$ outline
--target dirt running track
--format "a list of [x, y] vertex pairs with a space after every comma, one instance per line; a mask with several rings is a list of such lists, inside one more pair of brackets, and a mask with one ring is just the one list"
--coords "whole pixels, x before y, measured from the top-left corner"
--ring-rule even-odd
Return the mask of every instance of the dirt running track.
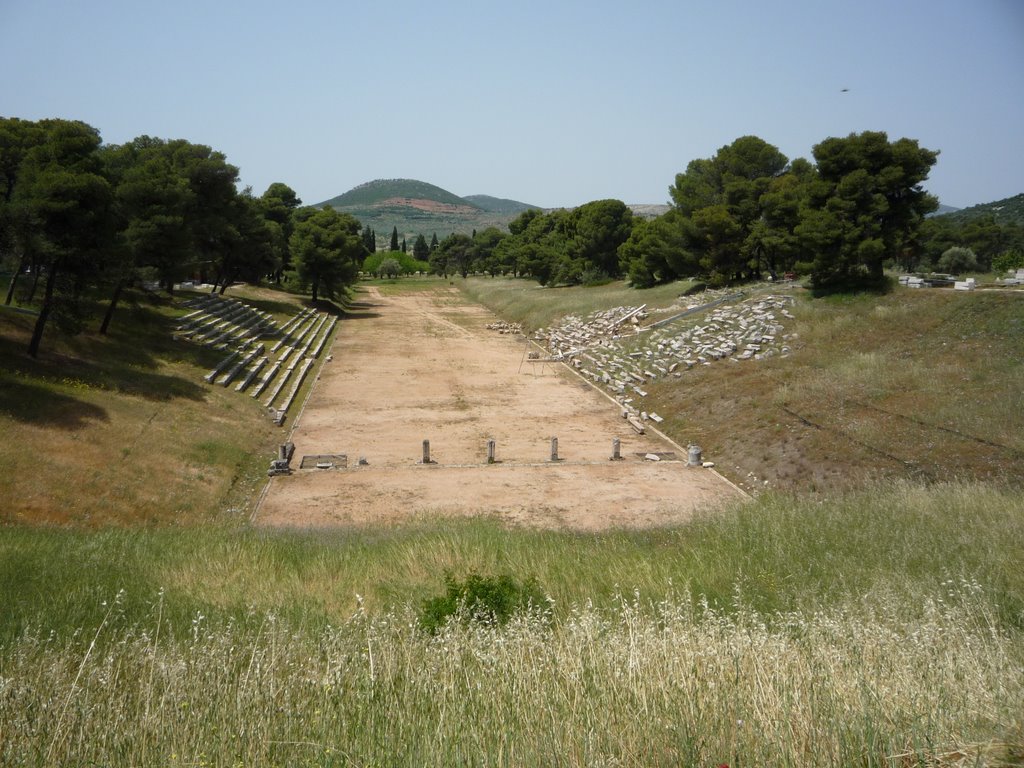
[[[350, 314], [342, 319], [333, 348], [291, 436], [296, 448], [293, 467], [299, 467], [303, 455], [346, 454], [346, 469], [298, 469], [292, 475], [273, 478], [254, 520], [266, 526], [317, 527], [400, 521], [423, 515], [490, 515], [512, 523], [583, 530], [671, 525], [740, 495], [736, 489], [711, 470], [687, 467], [684, 452], [652, 435], [639, 436], [625, 423], [617, 406], [559, 364], [539, 364], [526, 361], [527, 341], [521, 336], [501, 335], [484, 327], [495, 318], [479, 306], [467, 304], [455, 288], [385, 297], [374, 288], [363, 288]], [[648, 453], [675, 453], [676, 461], [652, 462], [641, 458]], [[622, 461], [609, 461], [614, 437], [620, 438]], [[558, 437], [560, 462], [550, 462], [551, 437]], [[496, 463], [487, 464], [487, 440], [496, 440]], [[429, 439], [432, 464], [422, 465], [422, 442]]]

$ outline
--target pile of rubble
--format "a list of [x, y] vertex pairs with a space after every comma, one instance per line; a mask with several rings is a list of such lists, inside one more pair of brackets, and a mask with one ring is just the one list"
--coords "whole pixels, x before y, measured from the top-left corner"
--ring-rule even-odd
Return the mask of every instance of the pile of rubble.
[[486, 329], [496, 331], [502, 334], [522, 334], [522, 325], [519, 323], [511, 323], [502, 321], [486, 324]]
[[534, 335], [534, 339], [545, 344], [554, 356], [568, 356], [580, 350], [596, 346], [609, 346], [613, 344], [625, 334], [634, 335], [638, 332], [642, 321], [647, 318], [646, 305], [638, 307], [619, 307], [594, 313], [584, 319], [572, 315], [562, 318], [557, 325], [547, 329], [540, 329]]
[[551, 328], [537, 333], [535, 338], [546, 344], [553, 357], [567, 360], [582, 374], [605, 388], [630, 412], [640, 413], [633, 401], [647, 396], [645, 385], [660, 378], [681, 377], [684, 371], [698, 365], [709, 365], [716, 361], [729, 360], [734, 363], [750, 360], [759, 360], [776, 355], [786, 356], [790, 351], [788, 344], [796, 335], [785, 333], [785, 321], [794, 318], [789, 309], [794, 300], [789, 296], [769, 295], [733, 304], [727, 302], [727, 297], [716, 299], [713, 307], [700, 311], [685, 311], [645, 327], [640, 324], [648, 315], [645, 307], [623, 307], [596, 313], [585, 319], [570, 316]]

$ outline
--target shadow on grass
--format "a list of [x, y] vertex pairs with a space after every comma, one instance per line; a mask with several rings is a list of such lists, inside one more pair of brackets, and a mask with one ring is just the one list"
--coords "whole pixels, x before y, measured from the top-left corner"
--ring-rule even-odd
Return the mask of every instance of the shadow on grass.
[[226, 295], [227, 298], [235, 298], [245, 304], [265, 312], [277, 315], [295, 315], [300, 307], [294, 302], [252, 298], [247, 296], [233, 297]]
[[349, 320], [379, 318], [380, 314], [369, 310], [381, 305], [364, 299], [355, 300], [349, 296], [335, 301], [321, 300], [309, 304], [317, 310], [339, 318]]
[[[207, 393], [201, 383], [182, 376], [156, 372], [165, 363], [181, 363], [202, 368], [211, 368], [222, 359], [223, 353], [174, 340], [170, 334], [174, 321], [150, 306], [135, 305], [127, 309], [105, 337], [90, 331], [71, 338], [47, 330], [38, 359], [30, 358], [26, 352], [32, 319], [10, 315], [3, 316], [0, 325], [0, 374], [10, 370], [14, 375], [3, 377], [8, 381], [38, 389], [43, 395], [44, 409], [47, 396], [76, 400], [62, 391], [69, 387], [109, 390], [159, 401], [180, 398], [204, 400]], [[44, 416], [29, 405], [25, 415], [18, 415], [18, 407], [8, 407], [15, 393], [5, 391], [0, 397], [0, 408], [23, 420], [38, 420]]]
[[815, 298], [825, 298], [842, 299], [853, 298], [864, 295], [884, 296], [893, 292], [897, 286], [897, 282], [890, 277], [884, 275], [881, 279], [864, 276], [862, 277], [851, 277], [846, 279], [810, 286], [810, 293]]
[[[357, 320], [373, 319], [381, 317], [380, 313], [357, 307], [350, 307], [344, 311], [341, 315], [346, 321]], [[366, 305], [368, 307], [374, 305]]]
[[24, 381], [8, 376], [2, 376], [0, 380], [3, 394], [0, 398], [0, 413], [16, 421], [43, 425], [69, 431], [77, 430], [94, 421], [107, 422], [109, 418], [106, 409], [56, 391], [50, 386], [32, 381]]

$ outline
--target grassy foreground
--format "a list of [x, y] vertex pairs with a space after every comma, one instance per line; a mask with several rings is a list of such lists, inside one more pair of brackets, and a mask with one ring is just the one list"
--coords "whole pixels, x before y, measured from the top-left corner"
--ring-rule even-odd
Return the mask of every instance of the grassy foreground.
[[[1024, 759], [1024, 583], [1018, 565], [1024, 546], [1024, 502], [1017, 494], [969, 484], [925, 489], [908, 485], [822, 501], [770, 495], [677, 530], [582, 535], [501, 528], [484, 519], [385, 529], [267, 535], [230, 529], [71, 531], [13, 529], [3, 538], [0, 578], [0, 764], [329, 765], [497, 764], [502, 765], [962, 765], [1009, 765]], [[416, 611], [423, 598], [440, 593], [444, 571], [535, 575], [554, 602], [543, 612], [502, 628], [456, 625], [432, 638], [417, 628]]]

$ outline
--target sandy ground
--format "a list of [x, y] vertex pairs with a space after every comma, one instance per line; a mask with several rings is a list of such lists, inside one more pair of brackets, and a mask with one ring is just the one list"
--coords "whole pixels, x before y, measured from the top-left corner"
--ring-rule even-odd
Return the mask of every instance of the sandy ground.
[[[363, 288], [351, 313], [344, 319], [312, 393], [290, 436], [296, 447], [292, 466], [298, 468], [304, 455], [346, 454], [347, 467], [298, 469], [292, 475], [273, 478], [254, 522], [270, 526], [316, 527], [398, 521], [420, 515], [492, 515], [512, 523], [583, 530], [671, 525], [740, 495], [734, 487], [710, 470], [687, 467], [685, 451], [652, 434], [637, 435], [623, 419], [616, 405], [559, 364], [529, 362], [526, 353], [536, 349], [521, 336], [503, 335], [484, 327], [496, 319], [481, 307], [467, 304], [456, 290], [384, 297], [374, 288]], [[612, 439], [620, 438], [622, 461], [611, 461]], [[431, 465], [422, 464], [423, 440], [430, 440]], [[487, 464], [487, 441], [494, 439], [496, 463]], [[558, 462], [550, 461], [551, 437], [558, 437]], [[642, 458], [650, 452], [667, 456], [656, 463]]]

